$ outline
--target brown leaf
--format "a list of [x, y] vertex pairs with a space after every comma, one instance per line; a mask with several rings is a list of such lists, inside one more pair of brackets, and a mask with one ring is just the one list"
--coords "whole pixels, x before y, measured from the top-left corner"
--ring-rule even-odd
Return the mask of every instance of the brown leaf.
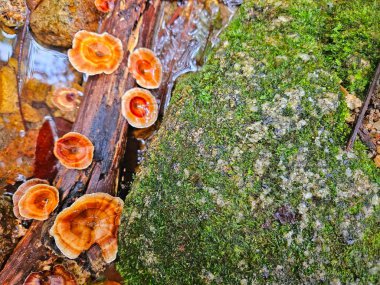
[[57, 132], [55, 124], [53, 120], [49, 118], [50, 119], [46, 119], [39, 131], [37, 142], [35, 157], [35, 166], [34, 177], [42, 179], [52, 180], [56, 174], [57, 170], [57, 160], [54, 155], [53, 151], [54, 143], [57, 138]]

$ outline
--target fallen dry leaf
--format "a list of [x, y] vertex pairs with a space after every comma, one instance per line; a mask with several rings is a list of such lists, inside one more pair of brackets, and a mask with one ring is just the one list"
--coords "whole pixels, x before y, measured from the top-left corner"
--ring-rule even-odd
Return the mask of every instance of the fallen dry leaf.
[[35, 155], [36, 143], [38, 131], [33, 129], [27, 132], [24, 136], [20, 136], [15, 139], [9, 143], [6, 147], [0, 150], [0, 177], [5, 178], [9, 184], [14, 184], [18, 179], [20, 175], [28, 178], [32, 176], [34, 169], [34, 159]]
[[17, 105], [18, 99], [17, 88], [16, 69], [11, 65], [12, 59], [8, 65], [4, 66], [0, 69], [0, 113], [13, 113], [18, 111], [18, 103]]
[[41, 115], [38, 110], [37, 110], [27, 103], [22, 103], [22, 109], [25, 120], [28, 122], [36, 123], [41, 121], [43, 119]]
[[37, 139], [37, 144], [35, 154], [34, 173], [33, 177], [37, 178], [51, 180], [55, 177], [57, 170], [57, 160], [53, 153], [54, 143], [57, 138], [57, 134], [56, 127], [52, 119], [47, 119], [43, 124], [39, 131]]

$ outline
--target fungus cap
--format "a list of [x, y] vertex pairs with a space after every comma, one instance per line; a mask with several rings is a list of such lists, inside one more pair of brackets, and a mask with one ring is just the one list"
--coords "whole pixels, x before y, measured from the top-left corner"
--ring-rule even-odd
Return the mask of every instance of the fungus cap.
[[58, 108], [63, 111], [67, 111], [68, 112], [75, 110], [78, 106], [80, 102], [80, 100], [81, 92], [74, 88], [59, 88], [54, 91], [52, 99], [53, 104]]
[[140, 88], [134, 88], [129, 90], [122, 96], [122, 100], [121, 105], [122, 114], [127, 120], [130, 125], [136, 128], [146, 128], [152, 125], [156, 122], [158, 115], [158, 105], [156, 100], [154, 96], [147, 90]]
[[48, 219], [49, 215], [53, 212], [58, 205], [59, 201], [59, 191], [55, 187], [45, 184], [38, 184], [28, 188], [24, 194], [20, 199], [18, 203], [19, 215], [27, 219], [33, 219], [42, 221]]
[[12, 198], [13, 202], [13, 211], [15, 216], [19, 219], [26, 220], [26, 218], [22, 217], [20, 214], [18, 205], [20, 200], [27, 190], [33, 186], [40, 184], [44, 184], [48, 185], [50, 183], [46, 180], [44, 180], [35, 178], [27, 181], [21, 184], [17, 189]]
[[74, 35], [73, 46], [68, 52], [69, 61], [73, 66], [78, 71], [92, 75], [104, 73], [109, 74], [113, 73], [119, 66], [123, 58], [123, 49], [122, 42], [117, 38], [105, 32], [101, 34], [81, 30]]
[[87, 194], [81, 197], [69, 207], [59, 213], [50, 231], [50, 235], [54, 237], [57, 246], [64, 255], [71, 259], [75, 259], [84, 251], [89, 249], [92, 245], [97, 244], [100, 248], [105, 262], [109, 263], [115, 260], [117, 255], [117, 233], [120, 223], [120, 219], [123, 206], [123, 202], [120, 198], [104, 193], [96, 193], [92, 194]]
[[54, 149], [54, 154], [60, 162], [64, 166], [69, 169], [85, 169], [92, 163], [93, 157], [94, 147], [91, 141], [85, 136], [79, 133], [75, 132], [69, 132], [60, 138], [55, 142]]
[[128, 62], [128, 69], [132, 74], [138, 84], [142, 87], [149, 89], [154, 89], [159, 87], [161, 83], [162, 79], [162, 65], [160, 61], [153, 51], [149, 49], [145, 48], [140, 48], [135, 50], [129, 57]]
[[24, 285], [78, 285], [74, 277], [71, 273], [67, 271], [65, 267], [61, 265], [56, 265], [50, 270], [46, 270], [38, 272], [33, 272], [28, 275], [23, 284]]
[[113, 10], [114, 9], [115, 1], [113, 0], [95, 0], [95, 5], [98, 10], [104, 13], [107, 13]]

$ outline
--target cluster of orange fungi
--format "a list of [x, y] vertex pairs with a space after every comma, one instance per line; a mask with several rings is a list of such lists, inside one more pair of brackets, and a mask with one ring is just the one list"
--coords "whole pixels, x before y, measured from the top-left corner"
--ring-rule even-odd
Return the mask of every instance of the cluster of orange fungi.
[[58, 205], [59, 201], [59, 191], [54, 187], [49, 185], [49, 181], [38, 179], [32, 179], [27, 181], [20, 185], [16, 191], [13, 196], [13, 211], [15, 216], [20, 219], [25, 220], [33, 219], [38, 220], [46, 220], [49, 216], [55, 209]]
[[[109, 74], [113, 73], [119, 66], [123, 58], [123, 49], [122, 42], [117, 38], [107, 33], [99, 34], [82, 30], [76, 33], [74, 37], [72, 49], [68, 50], [68, 57], [73, 67], [80, 72], [92, 75], [104, 73]], [[137, 128], [145, 128], [151, 126], [157, 120], [158, 108], [158, 104], [154, 96], [148, 91], [139, 88], [135, 88], [127, 91], [123, 96], [121, 106], [123, 116], [126, 118], [129, 124]], [[162, 65], [158, 57], [150, 49], [144, 48], [138, 48], [131, 53], [128, 59], [128, 70], [136, 81], [139, 86], [148, 89], [155, 89], [159, 87], [162, 81]], [[111, 5], [111, 1], [95, 1], [96, 6]], [[64, 98], [64, 103], [59, 105], [69, 105]]]
[[79, 133], [75, 132], [69, 132], [60, 138], [55, 142], [54, 149], [54, 154], [60, 162], [64, 166], [69, 169], [85, 169], [91, 164], [93, 159], [94, 147], [91, 141], [85, 136]]
[[[122, 114], [127, 120], [130, 125], [136, 128], [146, 128], [152, 125], [156, 122], [158, 115], [158, 104], [155, 97], [151, 93], [150, 91], [140, 88], [134, 88], [127, 91], [122, 97], [121, 108]], [[128, 70], [136, 80], [137, 84], [146, 89], [154, 89], [160, 86], [162, 79], [162, 64], [155, 54], [150, 50], [146, 48], [138, 48], [129, 56], [128, 63]]]
[[103, 73], [110, 74], [114, 72], [119, 66], [123, 58], [123, 49], [122, 42], [117, 38], [105, 32], [101, 34], [80, 30], [75, 35], [73, 41], [72, 49], [68, 50], [68, 57], [70, 62], [75, 69], [83, 73], [87, 73], [89, 75], [94, 75]]
[[55, 106], [62, 111], [65, 111], [69, 112], [73, 111], [79, 106], [80, 100], [81, 92], [74, 88], [59, 88], [55, 90], [53, 94], [52, 101]]
[[65, 267], [61, 265], [56, 265], [50, 270], [46, 270], [38, 272], [33, 272], [28, 275], [23, 284], [24, 285], [78, 285], [74, 277], [71, 273], [67, 271]]
[[106, 13], [111, 12], [114, 8], [115, 4], [115, 0], [95, 0], [95, 5], [98, 10], [104, 13]]
[[120, 198], [104, 193], [95, 193], [93, 194], [87, 194], [81, 197], [77, 200], [69, 207], [59, 213], [50, 231], [50, 235], [54, 237], [56, 245], [65, 256], [71, 259], [75, 259], [84, 251], [88, 250], [92, 245], [97, 244], [100, 248], [105, 262], [109, 263], [115, 260], [117, 255], [117, 233], [120, 223], [121, 214], [123, 206], [123, 202]]

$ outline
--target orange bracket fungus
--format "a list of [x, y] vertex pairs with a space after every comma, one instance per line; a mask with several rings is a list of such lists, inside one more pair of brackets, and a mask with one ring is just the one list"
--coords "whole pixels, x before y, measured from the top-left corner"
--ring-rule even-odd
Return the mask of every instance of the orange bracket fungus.
[[104, 13], [107, 13], [113, 10], [114, 8], [114, 0], [95, 0], [95, 5], [98, 10]]
[[52, 99], [53, 104], [62, 111], [66, 111], [69, 112], [75, 110], [78, 106], [80, 102], [80, 98], [81, 94], [77, 89], [71, 88], [59, 88], [54, 91]]
[[146, 128], [152, 125], [156, 122], [158, 115], [158, 105], [156, 100], [154, 96], [147, 90], [139, 88], [134, 88], [129, 90], [122, 96], [122, 100], [121, 107], [122, 114], [127, 120], [130, 125], [136, 128]]
[[74, 277], [71, 273], [67, 271], [65, 267], [61, 265], [56, 265], [50, 270], [46, 270], [38, 272], [33, 272], [28, 275], [23, 284], [24, 285], [78, 285]]
[[50, 235], [54, 237], [57, 246], [64, 255], [71, 259], [75, 259], [80, 255], [82, 251], [88, 250], [92, 245], [97, 244], [100, 248], [105, 262], [109, 263], [115, 260], [117, 255], [117, 233], [120, 223], [120, 219], [123, 206], [123, 202], [120, 198], [104, 193], [95, 193], [93, 194], [87, 194], [81, 197], [69, 207], [59, 213], [50, 231]]
[[92, 163], [93, 157], [94, 147], [91, 141], [85, 136], [79, 133], [75, 132], [69, 132], [60, 138], [55, 142], [54, 149], [54, 154], [58, 159], [62, 165], [69, 169], [85, 169]]
[[144, 48], [139, 48], [134, 51], [129, 57], [128, 62], [128, 68], [137, 82], [139, 86], [149, 89], [154, 89], [159, 87], [161, 83], [162, 79], [162, 65], [160, 61], [154, 53], [150, 49]]
[[54, 187], [48, 185], [48, 181], [39, 179], [32, 179], [20, 185], [19, 187], [13, 196], [13, 202], [14, 206], [13, 210], [16, 217], [20, 219], [25, 219], [46, 220], [49, 216], [52, 211], [58, 206], [59, 200], [59, 191]]
[[107, 33], [97, 34], [97, 33], [81, 30], [76, 33], [74, 37], [72, 49], [68, 50], [68, 55], [70, 62], [76, 70], [90, 75], [101, 74], [101, 73], [110, 74], [114, 72], [119, 66], [123, 58], [123, 51], [122, 42], [117, 38]]

